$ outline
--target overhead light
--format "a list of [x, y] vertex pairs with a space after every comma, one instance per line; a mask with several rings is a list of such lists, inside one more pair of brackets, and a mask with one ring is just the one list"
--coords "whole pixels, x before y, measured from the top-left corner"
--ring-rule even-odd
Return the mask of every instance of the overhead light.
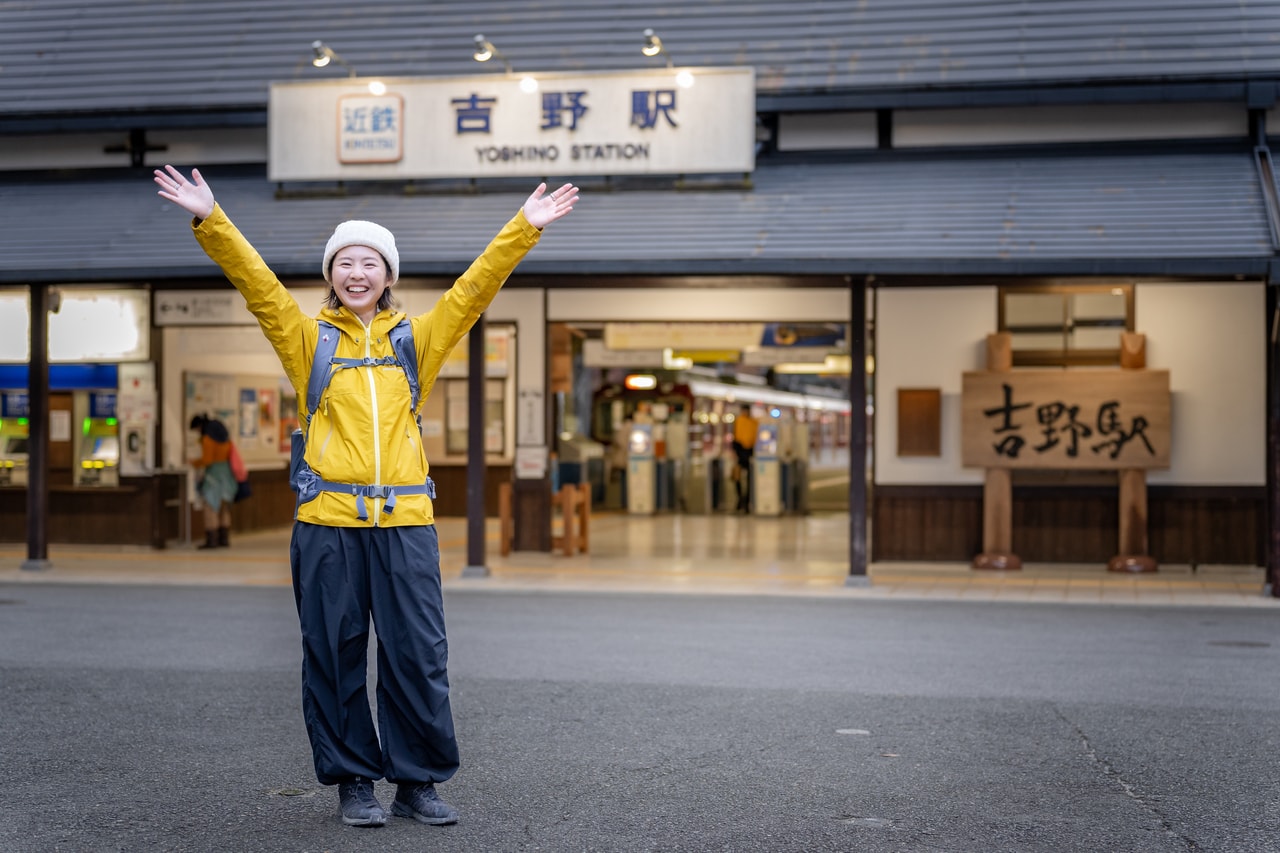
[[664, 48], [661, 39], [655, 33], [653, 29], [647, 27], [644, 31], [645, 42], [640, 51], [646, 56], [656, 56], [664, 52]]
[[644, 56], [651, 57], [665, 54], [668, 68], [673, 65], [672, 57], [666, 50], [660, 37], [655, 34], [654, 30], [650, 28], [646, 28], [643, 33], [644, 42], [640, 50]]
[[680, 356], [676, 356], [672, 348], [665, 348], [663, 351], [663, 368], [667, 370], [684, 370], [692, 367], [694, 362], [691, 358]]
[[357, 76], [355, 69], [331, 48], [319, 40], [312, 42], [313, 57], [311, 62], [314, 67], [321, 68], [327, 67], [331, 62], [335, 62], [347, 69], [351, 78]]
[[486, 62], [495, 57], [502, 61], [507, 73], [512, 73], [512, 66], [505, 56], [488, 40], [481, 34], [477, 34], [474, 38], [475, 48], [473, 52], [473, 59], [478, 62]]
[[632, 390], [651, 390], [656, 388], [657, 384], [657, 380], [655, 376], [648, 374], [631, 374], [626, 377], [624, 381], [625, 387]]
[[850, 375], [852, 368], [852, 357], [848, 355], [828, 354], [822, 362], [799, 362], [781, 363], [774, 366], [773, 371], [778, 374]]

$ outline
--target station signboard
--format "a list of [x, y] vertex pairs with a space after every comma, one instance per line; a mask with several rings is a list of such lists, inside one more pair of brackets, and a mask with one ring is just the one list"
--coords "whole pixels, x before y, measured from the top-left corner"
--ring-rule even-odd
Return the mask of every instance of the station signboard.
[[694, 67], [570, 74], [553, 73], [524, 76], [505, 74], [442, 78], [360, 78], [272, 83], [269, 95], [269, 179], [275, 181], [363, 180], [664, 174], [748, 173], [755, 168], [755, 69]]

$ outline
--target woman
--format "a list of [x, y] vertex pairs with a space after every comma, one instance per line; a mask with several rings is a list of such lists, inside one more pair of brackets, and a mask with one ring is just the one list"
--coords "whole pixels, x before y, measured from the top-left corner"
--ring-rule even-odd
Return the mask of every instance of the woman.
[[190, 463], [198, 472], [197, 492], [202, 500], [206, 542], [198, 548], [205, 549], [228, 546], [231, 520], [231, 505], [235, 500], [237, 485], [230, 463], [231, 444], [228, 432], [223, 423], [204, 414], [196, 414], [188, 427], [201, 435], [201, 456]]
[[[391, 813], [430, 824], [456, 823], [457, 811], [438, 797], [434, 786], [455, 774], [459, 761], [448, 695], [447, 658], [432, 487], [406, 375], [395, 360], [390, 331], [404, 318], [391, 295], [399, 274], [399, 258], [392, 232], [370, 221], [341, 222], [326, 243], [321, 272], [332, 287], [318, 318], [307, 315], [223, 212], [197, 169], [189, 180], [171, 165], [154, 172], [160, 195], [191, 213], [196, 240], [242, 294], [281, 361], [302, 409], [323, 320], [338, 338], [335, 356], [354, 368], [336, 370], [314, 412], [307, 412], [305, 464], [325, 488], [300, 494], [290, 549], [295, 597], [303, 640], [303, 708], [318, 781], [338, 787], [342, 822], [354, 826], [382, 826], [387, 816], [375, 795], [373, 780], [384, 777], [398, 786]], [[570, 213], [579, 195], [570, 183], [546, 195], [543, 183], [431, 311], [410, 319], [422, 404], [447, 358], [548, 224]], [[365, 688], [370, 615], [378, 633], [378, 725], [375, 730]]]

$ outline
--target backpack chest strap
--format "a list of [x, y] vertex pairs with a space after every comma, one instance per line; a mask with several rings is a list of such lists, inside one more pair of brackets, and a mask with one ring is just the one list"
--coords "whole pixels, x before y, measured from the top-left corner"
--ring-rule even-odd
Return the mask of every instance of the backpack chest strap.
[[346, 358], [334, 356], [329, 360], [335, 369], [398, 365], [399, 361], [393, 354], [378, 358], [369, 357], [359, 358]]

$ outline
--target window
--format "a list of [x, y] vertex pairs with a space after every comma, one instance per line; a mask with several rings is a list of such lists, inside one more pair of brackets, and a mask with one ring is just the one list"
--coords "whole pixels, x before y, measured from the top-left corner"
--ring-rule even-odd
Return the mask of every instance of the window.
[[1012, 333], [1013, 366], [1099, 366], [1120, 365], [1121, 333], [1133, 330], [1134, 320], [1133, 286], [1126, 285], [1056, 285], [1000, 288], [998, 329]]

